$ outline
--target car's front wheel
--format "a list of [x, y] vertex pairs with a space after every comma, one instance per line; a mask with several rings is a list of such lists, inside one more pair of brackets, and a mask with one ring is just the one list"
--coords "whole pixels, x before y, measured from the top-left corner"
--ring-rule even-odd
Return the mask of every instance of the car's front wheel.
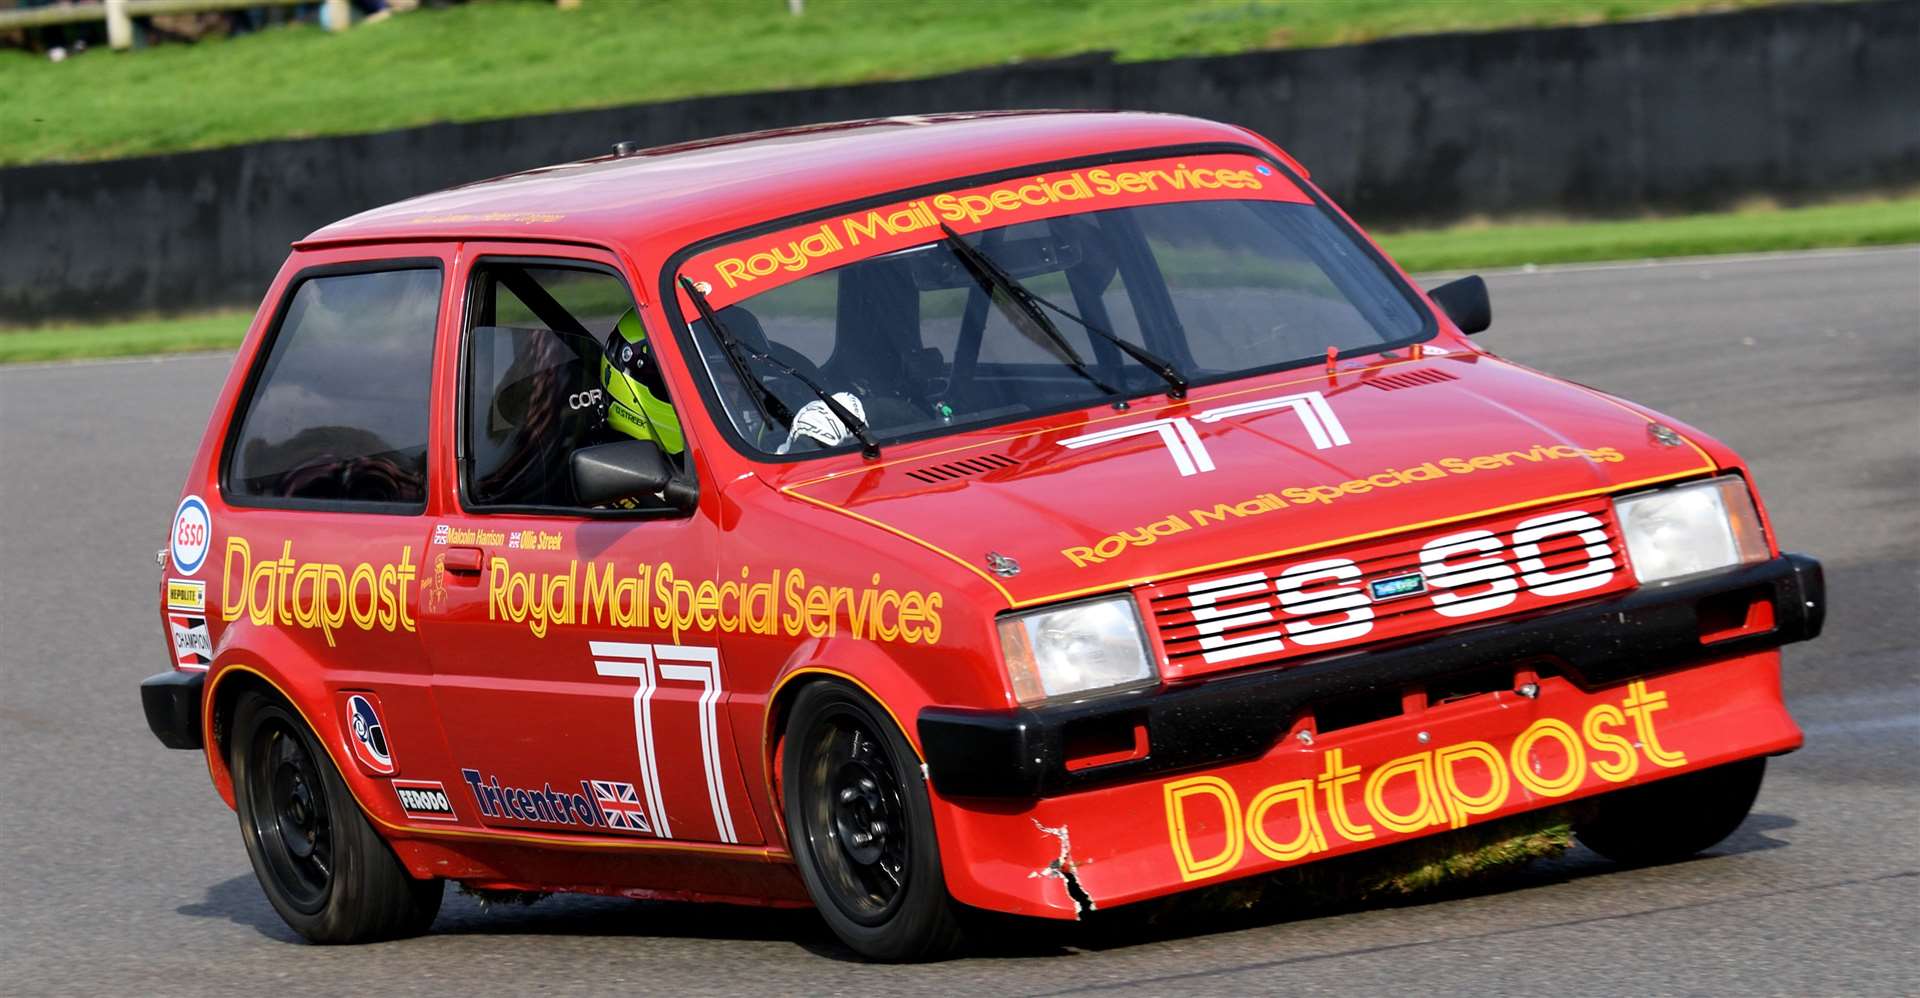
[[794, 858], [819, 912], [843, 942], [869, 959], [888, 961], [930, 960], [947, 956], [959, 946], [961, 931], [957, 909], [946, 890], [927, 792], [914, 750], [881, 709], [860, 693], [836, 683], [823, 681], [804, 688], [795, 700], [786, 729], [781, 762], [784, 813]]
[[1756, 757], [1609, 793], [1596, 800], [1594, 816], [1575, 825], [1575, 832], [1582, 844], [1616, 862], [1633, 865], [1669, 862], [1691, 856], [1724, 840], [1744, 821], [1755, 801], [1764, 776], [1766, 757]]
[[425, 931], [438, 913], [444, 893], [441, 880], [414, 880], [361, 812], [331, 761], [304, 724], [279, 700], [249, 691], [235, 707], [231, 763], [239, 823], [250, 860], [269, 903], [296, 932], [316, 943], [357, 943], [415, 935]]

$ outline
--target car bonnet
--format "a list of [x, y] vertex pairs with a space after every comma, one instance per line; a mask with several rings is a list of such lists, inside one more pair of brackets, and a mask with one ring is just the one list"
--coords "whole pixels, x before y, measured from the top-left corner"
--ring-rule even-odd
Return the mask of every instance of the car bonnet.
[[1429, 353], [1423, 358], [1385, 356], [1365, 369], [1308, 375], [1299, 370], [1202, 389], [1186, 400], [1136, 404], [1124, 413], [1105, 406], [905, 448], [911, 452], [822, 477], [784, 476], [778, 488], [792, 499], [835, 510], [912, 540], [978, 574], [1016, 606], [1026, 606], [1363, 541], [1400, 532], [1710, 473], [1716, 465], [1700, 446], [1608, 396], [1476, 352]]

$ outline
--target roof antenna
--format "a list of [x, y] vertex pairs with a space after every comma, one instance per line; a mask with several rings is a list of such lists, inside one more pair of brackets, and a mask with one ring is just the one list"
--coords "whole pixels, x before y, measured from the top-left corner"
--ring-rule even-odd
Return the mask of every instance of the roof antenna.
[[633, 155], [639, 152], [642, 148], [637, 142], [631, 141], [620, 141], [613, 144], [614, 155], [617, 157], [625, 157]]

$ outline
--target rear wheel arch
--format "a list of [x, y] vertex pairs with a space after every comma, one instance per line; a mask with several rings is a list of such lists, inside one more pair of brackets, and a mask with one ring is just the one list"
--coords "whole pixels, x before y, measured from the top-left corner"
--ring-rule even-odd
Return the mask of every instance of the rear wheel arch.
[[243, 663], [230, 660], [210, 673], [203, 708], [206, 712], [206, 761], [216, 787], [230, 806], [236, 806], [231, 768], [234, 728], [238, 706], [249, 692], [258, 693], [290, 710], [303, 724], [341, 774], [361, 811], [374, 819], [362, 796], [362, 788], [354, 783], [359, 776], [336, 737], [329, 737], [335, 717], [317, 677], [309, 681], [313, 688], [302, 690], [298, 682], [262, 658]]
[[223, 768], [230, 757], [234, 716], [243, 693], [256, 692], [285, 702], [287, 698], [274, 686], [256, 673], [242, 669], [227, 669], [216, 678], [207, 707], [208, 713], [209, 755], [217, 755]]

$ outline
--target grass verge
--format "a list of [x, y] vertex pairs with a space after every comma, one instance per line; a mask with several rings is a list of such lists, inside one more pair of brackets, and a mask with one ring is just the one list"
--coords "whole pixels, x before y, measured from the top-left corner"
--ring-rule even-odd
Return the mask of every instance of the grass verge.
[[0, 363], [7, 363], [148, 355], [204, 350], [233, 349], [242, 339], [254, 314], [250, 311], [231, 310], [178, 318], [151, 318], [94, 325], [64, 324], [0, 331]]
[[1790, 209], [1768, 208], [1719, 213], [1618, 221], [1476, 224], [1434, 230], [1375, 233], [1385, 250], [1409, 272], [1420, 272], [1703, 255], [1920, 243], [1920, 195], [1899, 198], [1853, 201]]
[[[1920, 196], [1785, 209], [1758, 209], [1726, 213], [1623, 221], [1493, 224], [1382, 234], [1379, 241], [1410, 272], [1499, 268], [1510, 266], [1802, 249], [1920, 243]], [[0, 364], [234, 348], [245, 333], [252, 312], [235, 310], [181, 318], [137, 320], [96, 325], [59, 325], [0, 332]]]
[[1135, 60], [1352, 43], [1393, 35], [1602, 22], [1759, 5], [1778, 0], [1503, 0], [1493, 3], [1386, 0], [1154, 0], [972, 0], [962, 3], [807, 0], [803, 17], [790, 16], [779, 0], [589, 0], [578, 10], [558, 10], [550, 0], [491, 0], [443, 10], [421, 10], [331, 36], [308, 24], [276, 28], [233, 39], [158, 46], [120, 55], [99, 49], [57, 64], [25, 51], [0, 49], [0, 165], [154, 154], [282, 138], [380, 131], [441, 121], [467, 121], [712, 95], [898, 79], [1104, 50]]

